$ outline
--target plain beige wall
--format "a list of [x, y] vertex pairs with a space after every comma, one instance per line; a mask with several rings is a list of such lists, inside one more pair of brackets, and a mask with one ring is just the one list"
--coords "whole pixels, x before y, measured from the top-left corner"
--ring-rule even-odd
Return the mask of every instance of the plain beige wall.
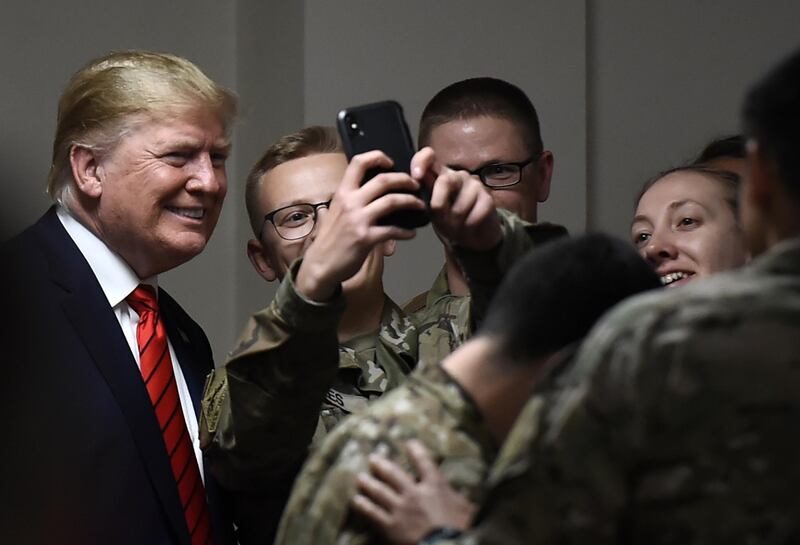
[[[244, 212], [242, 182], [249, 167], [268, 144], [282, 134], [309, 123], [332, 123], [339, 107], [391, 97], [403, 102], [413, 132], [424, 103], [441, 87], [459, 78], [489, 74], [510, 80], [528, 92], [539, 110], [545, 144], [557, 157], [552, 198], [541, 210], [541, 219], [564, 222], [575, 233], [587, 226], [625, 235], [635, 192], [646, 177], [693, 155], [708, 138], [738, 129], [738, 109], [746, 84], [800, 42], [796, 29], [800, 5], [790, 0], [672, 0], [668, 2], [637, 2], [618, 0], [528, 0], [484, 2], [477, 0], [378, 2], [368, 0], [240, 1], [180, 0], [168, 3], [145, 0], [136, 3], [89, 0], [77, 4], [5, 0], [0, 29], [0, 74], [0, 166], [4, 167], [0, 189], [0, 236], [6, 237], [35, 220], [49, 206], [45, 191], [57, 97], [70, 74], [91, 58], [112, 49], [143, 48], [169, 51], [189, 57], [220, 82], [236, 90], [242, 99], [242, 119], [235, 132], [235, 148], [229, 170], [229, 194], [218, 229], [204, 254], [165, 276], [161, 281], [206, 329], [220, 363], [250, 311], [267, 304], [275, 288], [256, 277], [243, 253], [249, 231]], [[442, 260], [438, 245], [428, 229], [387, 261], [386, 290], [399, 301], [428, 287]]]
[[747, 86], [792, 49], [800, 46], [800, 4], [795, 0], [746, 1], [738, 0], [680, 0], [640, 2], [614, 0], [588, 2], [588, 125], [590, 226], [620, 235], [627, 234], [634, 207], [634, 198], [646, 179], [660, 171], [692, 158], [710, 139], [739, 131], [739, 111]]

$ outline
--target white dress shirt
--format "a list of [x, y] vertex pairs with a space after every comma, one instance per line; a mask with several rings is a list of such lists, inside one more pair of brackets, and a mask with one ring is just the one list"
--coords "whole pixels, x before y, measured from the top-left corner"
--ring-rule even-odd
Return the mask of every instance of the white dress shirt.
[[[136, 333], [139, 316], [126, 302], [126, 298], [140, 284], [150, 284], [158, 294], [157, 276], [141, 280], [125, 261], [93, 233], [79, 222], [62, 207], [58, 207], [57, 215], [62, 224], [90, 266], [116, 316], [137, 365], [140, 366], [139, 349], [136, 337]], [[168, 338], [168, 346], [181, 405], [188, 432], [191, 439], [201, 475], [204, 479], [202, 458], [199, 442], [198, 424], [190, 394], [182, 371], [170, 340]]]

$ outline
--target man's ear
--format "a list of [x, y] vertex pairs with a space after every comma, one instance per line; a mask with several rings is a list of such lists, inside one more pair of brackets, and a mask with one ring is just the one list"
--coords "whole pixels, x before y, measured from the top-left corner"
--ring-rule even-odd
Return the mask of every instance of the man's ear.
[[544, 150], [537, 160], [535, 167], [536, 168], [539, 180], [539, 184], [536, 190], [536, 198], [538, 202], [545, 202], [549, 196], [550, 190], [551, 180], [554, 164], [553, 154], [549, 150]]
[[261, 277], [270, 282], [274, 281], [277, 277], [276, 270], [265, 255], [264, 249], [262, 243], [254, 238], [247, 241], [247, 254], [250, 261], [256, 271]]
[[395, 253], [397, 244], [396, 240], [390, 239], [383, 243], [383, 256], [388, 257]]
[[78, 145], [72, 145], [69, 156], [73, 179], [77, 190], [82, 194], [90, 198], [96, 199], [100, 198], [102, 191], [102, 169], [97, 152], [87, 147]]

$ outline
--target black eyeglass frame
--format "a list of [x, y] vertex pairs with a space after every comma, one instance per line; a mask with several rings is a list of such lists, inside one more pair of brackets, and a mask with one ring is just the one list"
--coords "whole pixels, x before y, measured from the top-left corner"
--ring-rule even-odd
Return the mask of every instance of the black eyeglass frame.
[[[514, 186], [520, 183], [522, 179], [522, 170], [527, 166], [540, 158], [542, 154], [538, 154], [530, 157], [528, 160], [520, 162], [513, 162], [493, 163], [484, 165], [475, 170], [467, 171], [470, 175], [477, 176], [485, 186], [491, 189], [503, 189]], [[484, 172], [486, 169], [500, 167], [504, 166], [512, 166], [518, 168], [518, 176], [515, 182], [502, 185], [490, 185], [487, 181]]]
[[[318, 209], [324, 206], [329, 209], [332, 199], [314, 204], [310, 203], [298, 203], [285, 206], [277, 209], [265, 215], [258, 238], [261, 239], [263, 235], [264, 226], [268, 222], [272, 224], [277, 235], [285, 240], [299, 240], [309, 235], [315, 226], [317, 219]], [[299, 206], [308, 206], [313, 209], [312, 216], [312, 225], [310, 230], [306, 234], [293, 238], [288, 238], [281, 234], [281, 233], [274, 221], [275, 215], [284, 210], [291, 208], [301, 207]]]

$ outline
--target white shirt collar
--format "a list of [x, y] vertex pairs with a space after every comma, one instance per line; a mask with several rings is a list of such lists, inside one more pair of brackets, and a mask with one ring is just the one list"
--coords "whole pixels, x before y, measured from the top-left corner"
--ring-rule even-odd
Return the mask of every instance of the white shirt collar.
[[120, 255], [114, 252], [99, 238], [76, 219], [60, 205], [57, 209], [58, 218], [88, 263], [96, 277], [111, 307], [115, 307], [124, 300], [138, 285], [143, 283], [152, 285], [157, 290], [157, 275], [142, 281]]

